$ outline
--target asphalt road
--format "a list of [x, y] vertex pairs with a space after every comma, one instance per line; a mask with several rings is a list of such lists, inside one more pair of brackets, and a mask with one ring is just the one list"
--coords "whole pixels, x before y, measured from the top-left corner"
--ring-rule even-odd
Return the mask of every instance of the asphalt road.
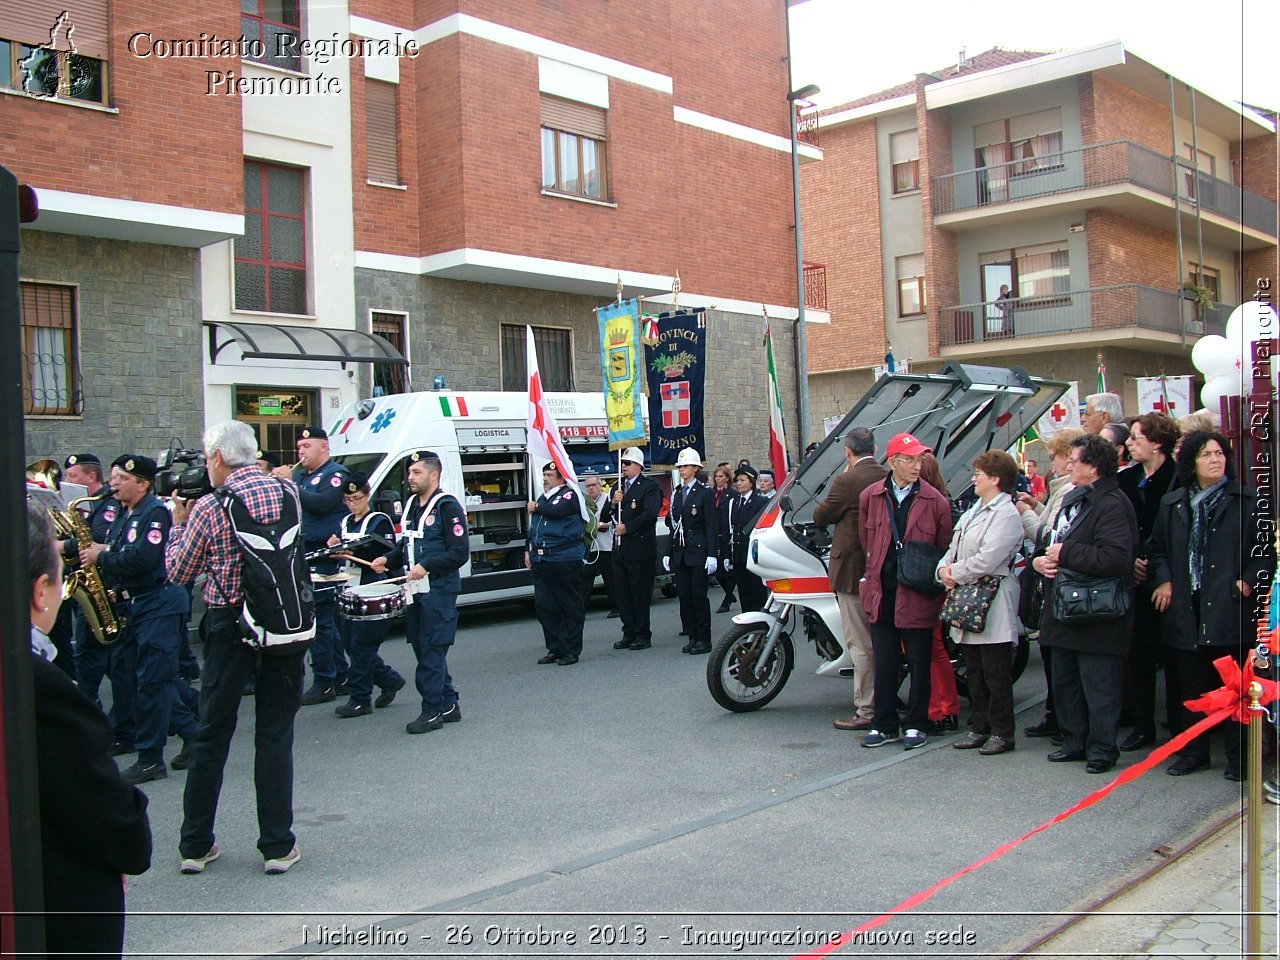
[[[588, 617], [584, 658], [573, 667], [535, 665], [544, 648], [532, 610], [520, 604], [465, 612], [449, 665], [462, 696], [463, 722], [417, 737], [403, 730], [419, 711], [410, 685], [390, 708], [356, 720], [337, 720], [330, 704], [303, 708], [297, 723], [295, 809], [303, 860], [283, 877], [262, 875], [252, 788], [252, 704], [246, 701], [228, 765], [216, 829], [223, 856], [201, 876], [180, 875], [177, 850], [184, 773], [147, 785], [156, 849], [152, 870], [128, 884], [127, 952], [137, 956], [330, 955], [381, 956], [794, 956], [820, 932], [842, 933], [946, 877], [1068, 807], [1108, 779], [1086, 775], [1079, 764], [1047, 764], [1045, 742], [1020, 739], [1017, 752], [990, 758], [950, 750], [948, 737], [908, 754], [894, 745], [868, 751], [830, 725], [849, 706], [849, 683], [813, 676], [817, 655], [802, 645], [790, 683], [774, 703], [756, 713], [733, 715], [716, 706], [705, 689], [705, 658], [681, 655], [676, 602], [654, 600], [655, 647], [645, 652], [612, 650], [620, 628], [599, 606]], [[1013, 948], [1150, 863], [1155, 848], [1175, 843], [1239, 801], [1239, 791], [1215, 770], [1174, 781], [1158, 770], [943, 890], [909, 917], [889, 921], [871, 945], [845, 947], [839, 954], [971, 956]], [[1024, 725], [1039, 718], [1043, 676], [1036, 652], [1016, 691]], [[407, 677], [412, 674], [412, 651], [397, 637], [383, 646], [383, 655]], [[712, 635], [723, 633], [730, 615], [717, 615]], [[321, 936], [348, 938], [347, 944], [316, 945]]]

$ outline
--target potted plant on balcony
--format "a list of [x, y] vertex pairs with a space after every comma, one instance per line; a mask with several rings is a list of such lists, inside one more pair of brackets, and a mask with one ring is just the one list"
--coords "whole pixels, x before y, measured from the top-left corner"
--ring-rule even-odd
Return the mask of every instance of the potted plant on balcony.
[[1196, 284], [1191, 281], [1185, 281], [1182, 288], [1183, 298], [1194, 302], [1196, 306], [1197, 317], [1202, 320], [1211, 308], [1213, 303], [1211, 291], [1207, 288]]

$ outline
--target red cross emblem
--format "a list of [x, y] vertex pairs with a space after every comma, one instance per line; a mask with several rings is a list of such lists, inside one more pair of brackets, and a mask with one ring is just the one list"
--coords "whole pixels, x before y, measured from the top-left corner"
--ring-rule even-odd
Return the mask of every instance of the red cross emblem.
[[1050, 409], [1050, 414], [1056, 425], [1060, 425], [1067, 417], [1069, 412], [1067, 408], [1060, 404], [1056, 404]]
[[1166, 405], [1165, 400], [1161, 398], [1156, 400], [1153, 406], [1153, 411], [1172, 416], [1177, 404], [1171, 401]]

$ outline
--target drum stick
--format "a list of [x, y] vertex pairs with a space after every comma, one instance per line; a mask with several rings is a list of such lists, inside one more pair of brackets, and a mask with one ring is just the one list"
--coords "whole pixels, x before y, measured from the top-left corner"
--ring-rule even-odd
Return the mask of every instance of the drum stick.
[[385, 579], [387, 580], [377, 581], [382, 584], [387, 584], [402, 583], [408, 580], [408, 576], [400, 576], [400, 577]]

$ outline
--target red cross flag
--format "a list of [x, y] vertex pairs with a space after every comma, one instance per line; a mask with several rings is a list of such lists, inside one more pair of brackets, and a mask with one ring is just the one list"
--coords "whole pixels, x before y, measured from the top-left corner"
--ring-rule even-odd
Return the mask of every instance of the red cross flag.
[[[527, 441], [527, 450], [534, 478], [540, 477], [543, 466], [549, 462], [554, 463], [565, 482], [577, 487], [578, 482], [572, 461], [563, 444], [558, 426], [548, 407], [539, 371], [532, 328], [527, 326], [527, 366], [529, 390]], [[583, 496], [577, 496], [578, 507], [584, 522], [589, 518]], [[530, 499], [536, 499], [537, 490], [530, 490]]]
[[1138, 413], [1159, 412], [1176, 419], [1183, 417], [1193, 412], [1191, 380], [1189, 376], [1137, 378], [1138, 398]]
[[1050, 408], [1037, 423], [1036, 428], [1037, 433], [1042, 440], [1047, 441], [1059, 430], [1068, 427], [1081, 427], [1078, 382], [1072, 381], [1067, 391]]

